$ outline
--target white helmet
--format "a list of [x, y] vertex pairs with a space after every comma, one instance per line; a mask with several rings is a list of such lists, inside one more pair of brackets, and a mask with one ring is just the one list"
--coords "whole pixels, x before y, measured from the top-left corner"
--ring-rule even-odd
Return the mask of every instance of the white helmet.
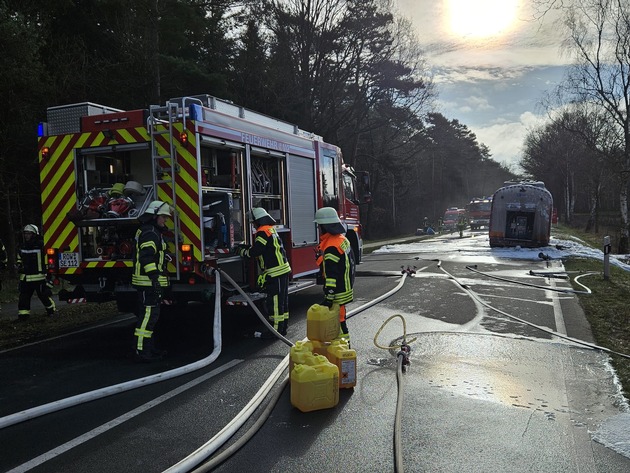
[[25, 233], [29, 232], [34, 234], [39, 235], [39, 231], [37, 226], [33, 224], [28, 224], [24, 227], [23, 232]]
[[318, 224], [328, 224], [341, 223], [338, 215], [335, 209], [331, 207], [324, 207], [317, 210], [315, 214], [315, 218], [314, 222]]
[[267, 217], [268, 217], [275, 222], [275, 219], [269, 215], [267, 211], [264, 209], [260, 207], [253, 207], [251, 211], [249, 216], [251, 220], [257, 221], [262, 218]]
[[144, 213], [151, 215], [163, 215], [171, 217], [172, 215], [172, 207], [168, 204], [162, 201], [152, 201], [148, 206]]

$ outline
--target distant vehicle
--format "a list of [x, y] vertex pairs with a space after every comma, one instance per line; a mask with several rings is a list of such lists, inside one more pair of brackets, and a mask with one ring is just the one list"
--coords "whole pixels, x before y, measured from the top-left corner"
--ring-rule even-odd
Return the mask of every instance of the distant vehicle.
[[508, 182], [494, 193], [493, 198], [489, 234], [490, 247], [541, 247], [549, 245], [553, 207], [553, 197], [541, 181], [522, 181], [520, 182]]
[[492, 197], [484, 197], [480, 198], [473, 198], [467, 206], [467, 211], [471, 230], [477, 230], [483, 227], [489, 227], [492, 205]]
[[455, 207], [451, 207], [446, 210], [444, 215], [443, 222], [443, 229], [449, 231], [456, 231], [458, 222], [460, 220], [461, 216], [465, 216], [466, 210], [462, 208]]

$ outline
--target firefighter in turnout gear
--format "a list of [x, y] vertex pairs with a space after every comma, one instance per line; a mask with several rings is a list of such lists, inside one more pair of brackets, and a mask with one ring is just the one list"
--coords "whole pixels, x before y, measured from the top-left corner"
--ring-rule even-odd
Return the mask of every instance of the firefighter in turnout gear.
[[19, 274], [19, 289], [18, 312], [18, 319], [25, 320], [30, 316], [31, 300], [34, 291], [46, 309], [47, 315], [52, 316], [56, 315], [56, 307], [52, 297], [51, 283], [47, 280], [46, 267], [46, 257], [43, 242], [39, 235], [39, 230], [37, 225], [29, 224], [24, 227], [23, 232], [24, 242], [19, 248], [17, 254], [17, 267]]
[[[8, 259], [6, 249], [1, 239], [0, 242], [0, 273], [5, 271], [7, 267]], [[2, 290], [2, 280], [0, 277], [0, 290]]]
[[316, 252], [317, 263], [320, 267], [324, 283], [324, 300], [322, 304], [331, 307], [335, 304], [339, 304], [340, 338], [350, 339], [346, 319], [346, 304], [353, 301], [353, 287], [355, 271], [355, 261], [350, 242], [345, 236], [346, 231], [335, 209], [331, 207], [324, 207], [316, 210], [314, 222], [319, 225], [320, 235], [320, 243]]
[[132, 284], [138, 291], [138, 314], [139, 319], [135, 329], [135, 352], [136, 360], [142, 362], [150, 362], [160, 360], [166, 355], [166, 351], [158, 350], [155, 346], [153, 334], [160, 315], [160, 306], [164, 298], [164, 294], [169, 286], [169, 280], [166, 274], [166, 251], [167, 245], [162, 234], [168, 229], [165, 224], [167, 219], [172, 216], [172, 208], [163, 201], [152, 201], [139, 219], [141, 224], [136, 233], [133, 266]]
[[[254, 236], [254, 242], [252, 246], [241, 245], [236, 248], [237, 253], [242, 257], [247, 257], [257, 258], [258, 263], [261, 273], [258, 279], [258, 284], [266, 295], [265, 305], [266, 313], [271, 325], [283, 336], [287, 333], [289, 316], [288, 299], [289, 274], [291, 270], [283, 244], [274, 226], [276, 222], [263, 208], [255, 207], [250, 214], [250, 219], [256, 227], [256, 232]], [[267, 338], [273, 334], [264, 332], [262, 338]]]

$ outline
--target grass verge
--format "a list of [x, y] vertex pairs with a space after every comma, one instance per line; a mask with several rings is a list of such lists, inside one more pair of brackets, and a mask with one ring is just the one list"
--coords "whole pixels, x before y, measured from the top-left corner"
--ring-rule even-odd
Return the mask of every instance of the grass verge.
[[[603, 278], [603, 261], [589, 258], [568, 258], [563, 261], [566, 271], [596, 272], [600, 274], [581, 281], [591, 289], [592, 294], [577, 294], [580, 304], [590, 325], [597, 344], [615, 352], [630, 355], [630, 306], [628, 302], [630, 294], [630, 273], [611, 264], [608, 280]], [[603, 246], [603, 234], [588, 234], [576, 229], [560, 225], [554, 228], [553, 236], [562, 239], [571, 239], [578, 238], [584, 245], [599, 249]], [[616, 372], [626, 397], [630, 394], [630, 359], [611, 353], [611, 362]], [[581, 288], [574, 284], [575, 290]]]
[[[59, 310], [58, 316], [48, 317], [43, 309], [31, 311], [31, 316], [26, 320], [17, 320], [17, 312], [13, 313], [7, 308], [7, 304], [16, 303], [18, 298], [16, 278], [5, 277], [3, 281], [3, 288], [0, 294], [0, 301], [3, 315], [0, 319], [0, 350], [5, 350], [47, 338], [57, 336], [75, 330], [92, 325], [100, 321], [107, 320], [119, 315], [115, 302], [96, 304], [74, 304], [70, 305], [63, 302], [59, 302], [57, 297], [53, 297]], [[33, 300], [38, 296], [34, 295]]]

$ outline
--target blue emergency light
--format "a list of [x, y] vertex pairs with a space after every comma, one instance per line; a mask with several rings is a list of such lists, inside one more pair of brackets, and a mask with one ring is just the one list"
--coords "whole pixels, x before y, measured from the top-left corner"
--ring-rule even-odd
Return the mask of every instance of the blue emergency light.
[[41, 122], [38, 124], [37, 131], [37, 136], [40, 137], [47, 136], [47, 123], [45, 122]]

